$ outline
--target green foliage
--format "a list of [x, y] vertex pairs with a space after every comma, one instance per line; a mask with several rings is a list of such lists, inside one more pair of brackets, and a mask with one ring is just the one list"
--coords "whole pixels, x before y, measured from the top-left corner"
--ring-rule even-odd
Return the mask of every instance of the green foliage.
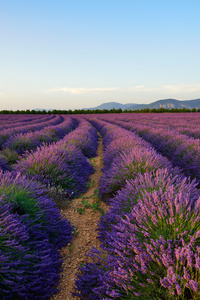
[[12, 165], [13, 164], [19, 159], [19, 154], [15, 151], [8, 148], [6, 148], [0, 151], [0, 156], [4, 158], [8, 163]]
[[76, 109], [72, 111], [71, 109], [67, 110], [58, 110], [48, 111], [44, 110], [40, 111], [31, 110], [19, 110], [15, 111], [9, 110], [4, 110], [0, 111], [0, 114], [63, 114], [70, 114], [68, 115], [75, 114], [96, 114], [117, 113], [172, 113], [170, 112], [175, 113], [196, 112], [200, 112], [200, 108], [196, 109], [197, 108], [190, 109], [183, 107], [185, 108], [175, 108], [169, 109], [171, 108], [164, 108], [162, 107], [158, 109], [154, 108], [152, 109], [146, 108], [138, 110], [127, 110], [122, 111], [122, 109], [102, 109], [104, 110], [97, 109], [93, 110], [87, 109]]
[[94, 188], [94, 197], [95, 199], [99, 199], [99, 192], [97, 187], [95, 190]]
[[[8, 194], [4, 197], [4, 201], [7, 201], [13, 204], [14, 204], [14, 206], [12, 210], [13, 213], [18, 213], [18, 215], [27, 215], [27, 216], [24, 220], [27, 218], [30, 219], [35, 219], [37, 214], [40, 210], [40, 208], [37, 202], [37, 199], [33, 198], [29, 195], [28, 196], [25, 190], [18, 190], [12, 191], [11, 189], [9, 194]], [[37, 224], [38, 223], [41, 221], [37, 220]]]
[[[100, 206], [101, 201], [99, 197], [98, 196], [98, 189], [95, 189], [95, 192], [93, 196], [89, 197], [83, 197], [82, 200], [83, 207], [81, 207], [77, 208], [78, 213], [81, 214], [85, 214], [86, 210], [86, 209], [91, 208], [92, 208], [93, 212], [98, 211], [103, 215], [104, 215], [104, 211]], [[87, 200], [92, 198], [94, 198], [94, 202], [91, 203], [93, 204], [89, 204], [89, 200]]]
[[77, 212], [80, 214], [85, 214], [85, 209], [84, 209], [80, 207], [78, 209], [77, 207]]
[[92, 206], [89, 204], [89, 200], [82, 200], [82, 202], [85, 208], [88, 208]]
[[92, 206], [93, 211], [98, 211], [103, 215], [104, 215], [104, 211], [100, 206], [100, 202], [101, 202], [99, 198], [97, 201], [98, 202], [94, 202], [93, 201]]
[[73, 252], [71, 251], [73, 250], [75, 246], [70, 244], [69, 244], [68, 248], [69, 252]]
[[74, 226], [73, 230], [73, 234], [74, 236], [78, 236], [79, 232], [78, 229], [77, 230]]

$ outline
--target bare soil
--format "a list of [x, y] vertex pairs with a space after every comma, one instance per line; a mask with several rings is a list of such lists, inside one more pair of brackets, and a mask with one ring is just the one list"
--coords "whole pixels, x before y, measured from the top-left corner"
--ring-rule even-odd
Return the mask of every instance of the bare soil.
[[49, 299], [52, 300], [64, 299], [68, 300], [79, 299], [78, 297], [73, 297], [70, 291], [74, 291], [74, 284], [79, 266], [88, 260], [85, 254], [89, 254], [90, 250], [93, 246], [99, 248], [99, 242], [97, 239], [97, 224], [102, 214], [101, 210], [106, 211], [108, 207], [104, 202], [99, 202], [97, 195], [97, 190], [99, 179], [101, 175], [101, 170], [103, 166], [102, 160], [103, 156], [103, 150], [102, 139], [100, 139], [96, 157], [91, 159], [91, 161], [95, 171], [90, 177], [90, 184], [87, 192], [80, 197], [74, 199], [68, 204], [67, 208], [61, 210], [62, 214], [68, 219], [75, 228], [75, 235], [71, 243], [61, 250], [61, 254], [63, 258], [63, 262], [60, 282], [59, 287], [60, 291]]

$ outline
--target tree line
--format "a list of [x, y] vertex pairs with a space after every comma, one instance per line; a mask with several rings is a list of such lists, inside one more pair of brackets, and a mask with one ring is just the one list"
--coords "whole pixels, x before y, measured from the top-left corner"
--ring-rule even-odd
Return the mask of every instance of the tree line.
[[195, 112], [200, 112], [200, 108], [196, 109], [196, 108], [191, 109], [185, 108], [171, 108], [173, 109], [165, 108], [160, 108], [156, 109], [156, 108], [151, 109], [147, 108], [138, 110], [128, 110], [116, 109], [112, 108], [114, 109], [102, 109], [104, 110], [96, 109], [93, 110], [89, 109], [80, 109], [70, 110], [72, 109], [66, 110], [55, 110], [57, 109], [46, 111], [48, 110], [15, 110], [17, 111], [9, 110], [2, 110], [1, 109], [0, 114], [97, 114], [116, 113], [174, 113]]

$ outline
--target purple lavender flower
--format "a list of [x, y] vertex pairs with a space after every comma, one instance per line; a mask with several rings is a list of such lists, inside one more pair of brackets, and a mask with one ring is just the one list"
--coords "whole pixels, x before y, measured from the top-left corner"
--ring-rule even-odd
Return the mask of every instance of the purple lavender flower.
[[[197, 218], [200, 208], [198, 199], [200, 195], [194, 182], [191, 182], [182, 176], [176, 176], [168, 169], [158, 169], [156, 172], [140, 174], [134, 179], [127, 181], [126, 185], [110, 202], [111, 206], [107, 213], [102, 217], [99, 228], [99, 237], [101, 241], [101, 246], [107, 254], [105, 263], [106, 269], [105, 271], [106, 277], [103, 281], [107, 288], [117, 291], [121, 295], [119, 299], [130, 297], [135, 293], [140, 294], [141, 299], [171, 297], [170, 295], [176, 297], [180, 296], [184, 299], [198, 298], [196, 275], [195, 267], [199, 257], [199, 252], [195, 252], [198, 241], [195, 237], [197, 231], [191, 230], [193, 227], [198, 228], [199, 222]], [[105, 293], [103, 297], [112, 299], [111, 294]], [[185, 266], [188, 278], [184, 277], [183, 266]], [[87, 274], [85, 273], [78, 279], [83, 281]], [[167, 222], [169, 218], [173, 218], [173, 222]], [[197, 223], [192, 223], [191, 220], [197, 220]], [[184, 216], [180, 218], [181, 213]], [[94, 293], [94, 286], [92, 290]]]
[[52, 294], [56, 292], [56, 287], [58, 283], [61, 264], [60, 256], [57, 250], [66, 245], [72, 240], [72, 227], [68, 221], [62, 219], [59, 210], [51, 199], [48, 198], [47, 193], [44, 187], [33, 181], [29, 181], [22, 175], [8, 172], [4, 173], [0, 171], [0, 194], [3, 195], [0, 200], [0, 254], [1, 262], [0, 271], [1, 275], [0, 280], [0, 297], [3, 299], [48, 299]]

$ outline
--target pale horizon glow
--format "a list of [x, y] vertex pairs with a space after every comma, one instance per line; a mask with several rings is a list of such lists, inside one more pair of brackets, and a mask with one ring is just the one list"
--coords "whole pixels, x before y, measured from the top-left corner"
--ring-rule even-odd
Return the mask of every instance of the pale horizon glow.
[[200, 98], [200, 25], [199, 20], [200, 2], [196, 0], [190, 1], [179, 0], [162, 2], [157, 0], [150, 1], [110, 0], [95, 1], [91, 0], [63, 1], [30, 1], [21, 0], [1, 3], [0, 18], [0, 25], [3, 29], [0, 33], [1, 44], [0, 51], [0, 110], [7, 109], [11, 110], [43, 108], [48, 109], [78, 109], [95, 107], [103, 103], [110, 102], [147, 104], [162, 99], [173, 98], [179, 100], [190, 100]]
[[48, 94], [61, 92], [73, 94], [79, 94], [96, 93], [109, 92], [116, 91], [120, 89], [119, 87], [109, 88], [81, 88], [83, 87], [75, 88], [64, 87], [60, 88], [54, 88], [43, 92], [47, 94]]

